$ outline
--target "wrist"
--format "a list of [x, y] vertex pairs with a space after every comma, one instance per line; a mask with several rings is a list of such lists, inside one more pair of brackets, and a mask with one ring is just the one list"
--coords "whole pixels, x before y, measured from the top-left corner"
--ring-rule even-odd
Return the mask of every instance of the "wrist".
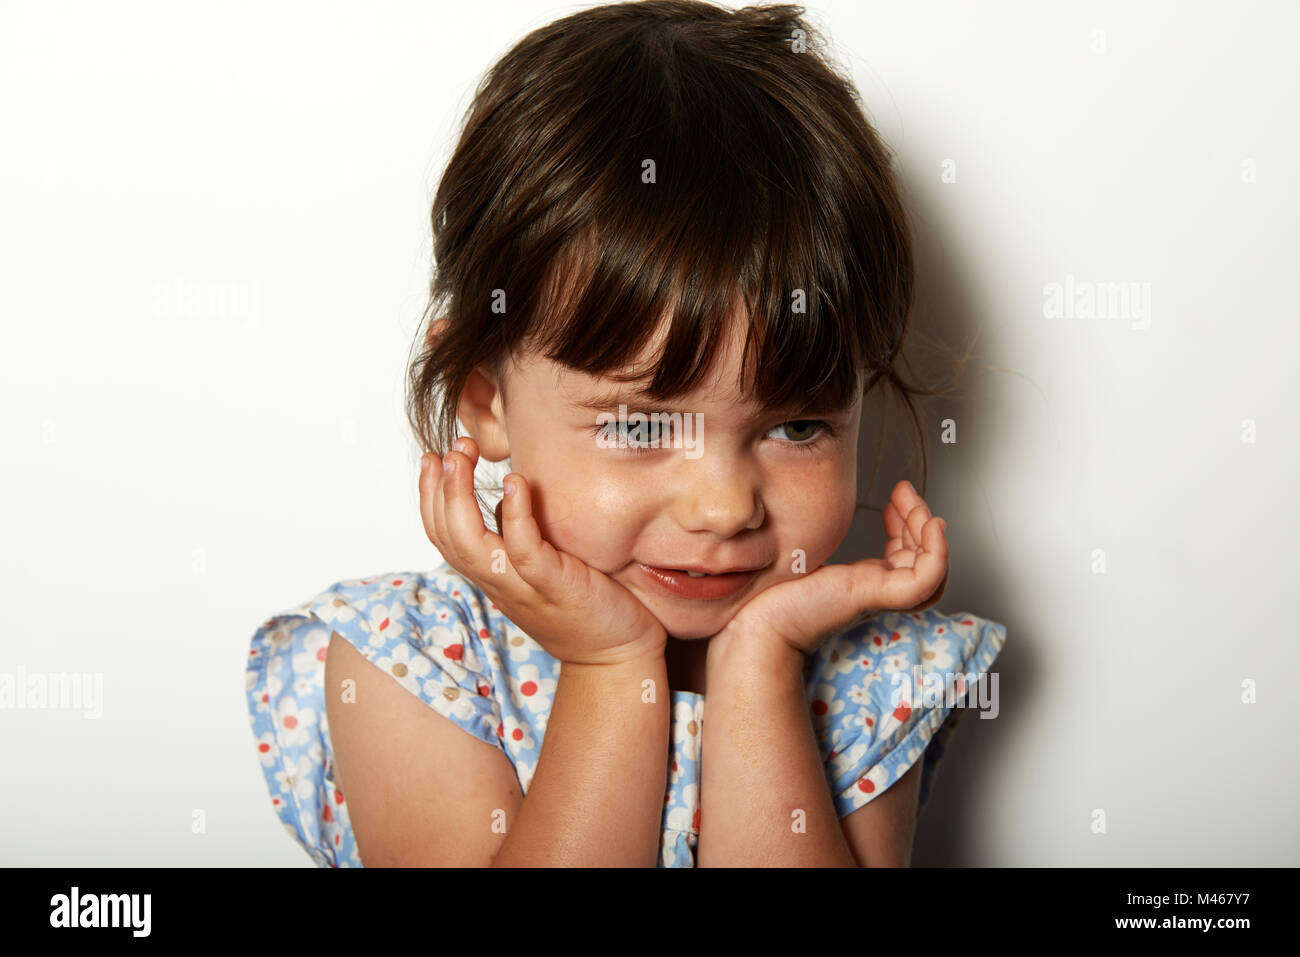
[[781, 677], [795, 675], [801, 680], [806, 659], [804, 654], [779, 637], [758, 632], [743, 634], [725, 629], [711, 639], [706, 658], [706, 674], [731, 673], [743, 669], [754, 675]]

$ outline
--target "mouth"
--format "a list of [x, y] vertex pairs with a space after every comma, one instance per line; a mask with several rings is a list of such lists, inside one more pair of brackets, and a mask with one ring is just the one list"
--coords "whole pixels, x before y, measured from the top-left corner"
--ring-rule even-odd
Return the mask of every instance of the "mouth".
[[741, 591], [755, 579], [762, 568], [735, 570], [715, 573], [693, 569], [672, 569], [646, 565], [638, 562], [638, 566], [649, 583], [659, 591], [676, 597], [698, 600], [716, 600], [729, 597]]

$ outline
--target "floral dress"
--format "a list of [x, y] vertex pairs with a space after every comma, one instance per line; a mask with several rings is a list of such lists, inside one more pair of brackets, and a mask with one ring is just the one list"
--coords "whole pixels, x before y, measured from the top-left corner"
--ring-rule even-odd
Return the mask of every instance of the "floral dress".
[[[361, 867], [345, 797], [337, 782], [325, 706], [324, 667], [331, 634], [337, 632], [402, 687], [469, 734], [501, 750], [511, 762], [525, 796], [535, 772], [561, 664], [506, 618], [478, 587], [444, 562], [430, 571], [393, 573], [336, 582], [313, 599], [271, 617], [255, 629], [245, 678], [250, 721], [272, 808], [288, 832], [320, 866]], [[840, 818], [871, 802], [922, 759], [921, 808], [927, 802], [955, 709], [989, 706], [988, 698], [971, 693], [1004, 645], [1005, 626], [970, 614], [944, 615], [932, 609], [919, 613], [876, 612], [829, 639], [805, 661], [807, 700], [834, 805]], [[662, 818], [659, 867], [694, 867], [699, 828], [700, 745], [706, 695], [672, 689], [668, 783]]]

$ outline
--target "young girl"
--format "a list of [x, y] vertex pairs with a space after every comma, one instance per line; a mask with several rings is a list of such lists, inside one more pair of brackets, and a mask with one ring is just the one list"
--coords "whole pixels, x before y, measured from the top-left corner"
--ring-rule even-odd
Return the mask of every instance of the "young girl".
[[[965, 695], [1001, 651], [1006, 629], [993, 620], [932, 610], [947, 583], [947, 531], [908, 482], [898, 482], [881, 516], [889, 540], [883, 558], [828, 565], [856, 513], [858, 433], [864, 400], [880, 382], [911, 398], [895, 368], [913, 300], [913, 254], [888, 154], [797, 7], [726, 9], [687, 0], [656, 0], [586, 9], [530, 34], [502, 58], [479, 90], [432, 207], [436, 268], [423, 346], [409, 372], [408, 414], [425, 454], [419, 479], [422, 525], [436, 551], [429, 568], [344, 580], [262, 624], [253, 637], [247, 687], [253, 730], [276, 814], [319, 865], [906, 866], [915, 822]], [[505, 463], [504, 489], [480, 500], [489, 463]]]

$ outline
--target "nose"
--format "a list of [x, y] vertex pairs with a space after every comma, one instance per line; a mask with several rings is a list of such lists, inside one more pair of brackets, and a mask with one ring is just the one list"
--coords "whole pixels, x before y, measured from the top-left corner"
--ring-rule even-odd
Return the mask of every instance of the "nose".
[[685, 531], [711, 533], [719, 538], [729, 538], [744, 530], [760, 528], [764, 520], [765, 513], [757, 470], [735, 458], [712, 457], [707, 455], [700, 459], [679, 461], [680, 482], [675, 483], [671, 509], [675, 522]]

